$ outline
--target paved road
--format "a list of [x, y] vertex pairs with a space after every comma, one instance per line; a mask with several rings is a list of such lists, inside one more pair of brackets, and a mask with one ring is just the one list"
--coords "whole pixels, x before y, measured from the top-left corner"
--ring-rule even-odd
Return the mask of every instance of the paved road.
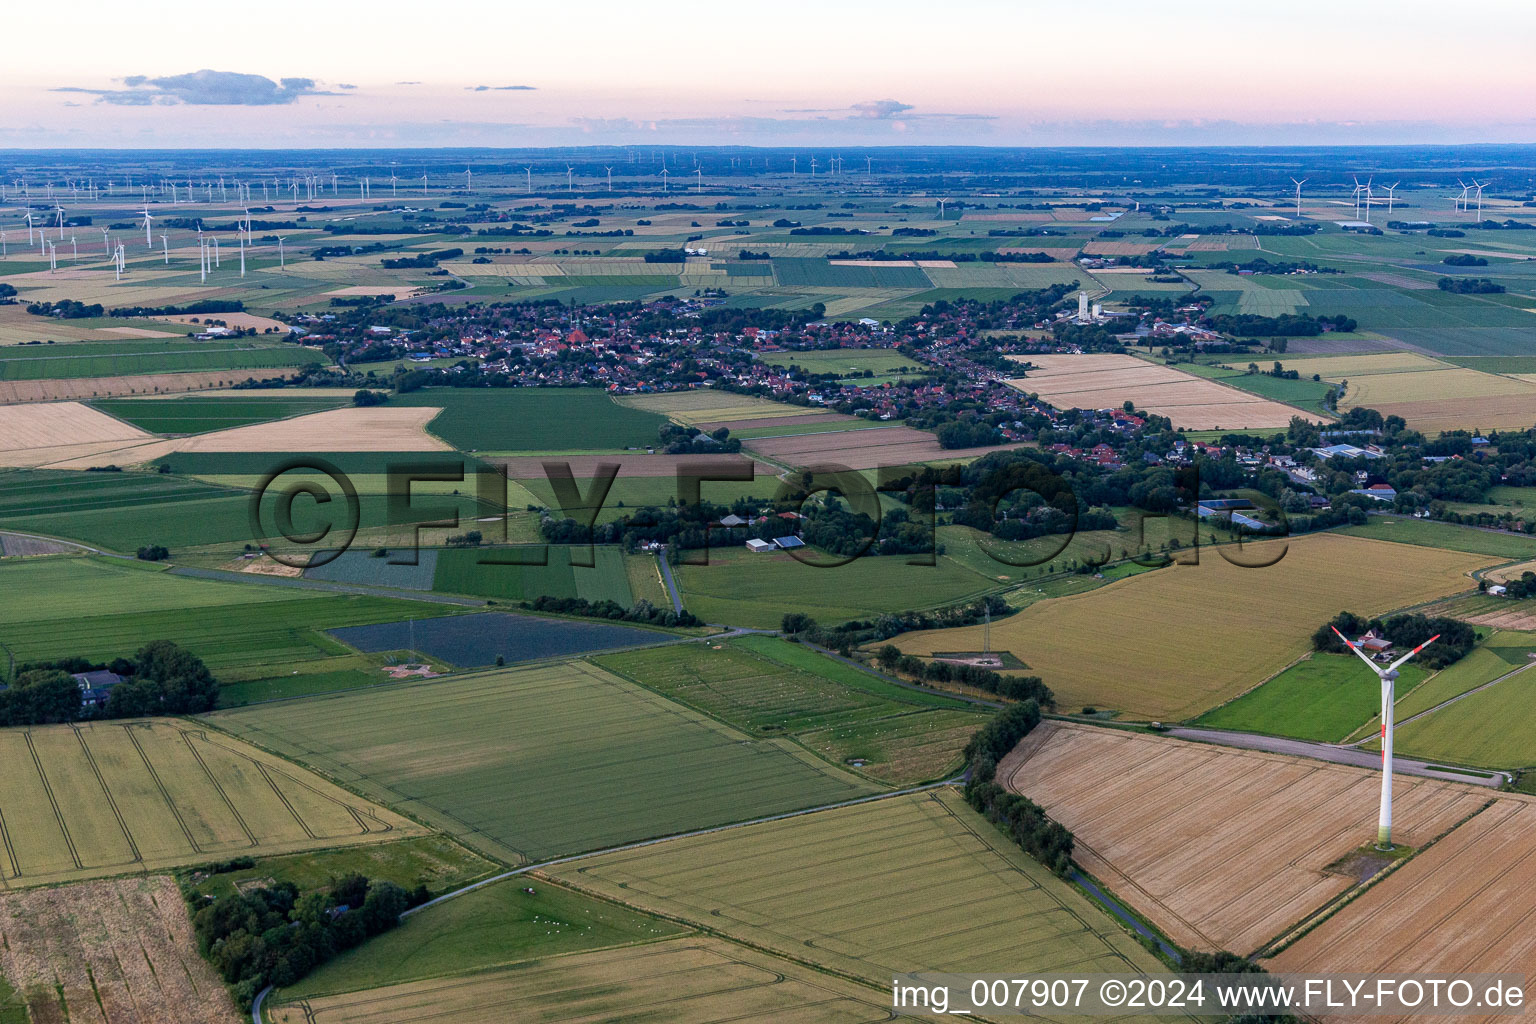
[[681, 613], [684, 608], [683, 602], [675, 582], [672, 571], [667, 559], [667, 553], [663, 551], [655, 556], [672, 603], [674, 612]]
[[[1381, 754], [1352, 747], [1239, 732], [1182, 727], [1167, 729], [1167, 734], [1181, 739], [1310, 758], [1336, 763], [1371, 768], [1380, 768]], [[1440, 769], [1424, 761], [1394, 756], [1394, 773], [1419, 776], [1497, 788], [1506, 780], [1502, 773], [1487, 777]]]

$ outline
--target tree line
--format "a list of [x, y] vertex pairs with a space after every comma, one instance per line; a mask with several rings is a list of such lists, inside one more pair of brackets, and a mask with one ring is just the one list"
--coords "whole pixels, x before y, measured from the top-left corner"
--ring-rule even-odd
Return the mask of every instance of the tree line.
[[[15, 726], [158, 715], [198, 714], [215, 708], [220, 686], [201, 659], [168, 640], [157, 640], [142, 646], [132, 659], [119, 658], [105, 664], [78, 657], [20, 665], [14, 683], [0, 691], [0, 725]], [[92, 707], [82, 704], [82, 690], [71, 674], [107, 669], [125, 679], [111, 688], [105, 704]]]
[[969, 772], [964, 794], [968, 803], [1011, 837], [1027, 853], [1061, 877], [1068, 877], [1072, 871], [1073, 835], [1067, 828], [1049, 817], [1044, 809], [1026, 797], [1012, 792], [996, 782], [997, 763], [1040, 722], [1040, 709], [1034, 701], [1025, 701], [1004, 709], [974, 735], [964, 750]]

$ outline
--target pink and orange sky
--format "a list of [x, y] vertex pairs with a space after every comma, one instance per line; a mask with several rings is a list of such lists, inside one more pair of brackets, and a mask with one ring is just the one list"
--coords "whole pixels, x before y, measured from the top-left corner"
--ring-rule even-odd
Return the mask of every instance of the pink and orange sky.
[[287, 147], [514, 146], [602, 144], [881, 145], [916, 144], [1036, 145], [1536, 142], [1536, 3], [1493, 0], [1479, 6], [1420, 2], [1181, 0], [1079, 4], [966, 0], [950, 4], [784, 0], [774, 4], [589, 2], [566, 5], [495, 3], [349, 5], [278, 0], [208, 12], [184, 5], [81, 1], [66, 8], [26, 3], [7, 13], [9, 44], [0, 65], [0, 147]]

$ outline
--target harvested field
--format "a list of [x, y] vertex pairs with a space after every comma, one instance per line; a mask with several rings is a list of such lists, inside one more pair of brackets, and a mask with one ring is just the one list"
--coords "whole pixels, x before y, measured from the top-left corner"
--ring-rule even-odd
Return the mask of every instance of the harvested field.
[[350, 794], [297, 767], [226, 736], [167, 720], [122, 721], [9, 729], [0, 734], [0, 758], [12, 768], [0, 780], [4, 846], [0, 867], [0, 885], [15, 888], [159, 869], [246, 854], [267, 855], [421, 835], [421, 827]]
[[[234, 329], [253, 329], [264, 332], [268, 330], [283, 333], [289, 331], [289, 326], [275, 319], [246, 312], [226, 312], [217, 314], [216, 318]], [[206, 318], [197, 316], [176, 314], [158, 318], [166, 321], [190, 324]]]
[[[1476, 430], [1524, 430], [1536, 425], [1536, 386], [1527, 392], [1515, 395], [1469, 396], [1454, 399], [1372, 404], [1384, 416], [1396, 415], [1402, 417], [1412, 428], [1431, 434], [1441, 431], [1461, 429]], [[1340, 406], [1366, 404], [1353, 398]], [[1361, 379], [1380, 380], [1387, 375]], [[1492, 379], [1509, 379], [1480, 375]]]
[[198, 950], [187, 908], [174, 879], [164, 876], [80, 883], [0, 896], [0, 971], [25, 998], [35, 1024], [65, 1021], [78, 1024], [233, 1024], [240, 1020], [228, 992]]
[[67, 542], [15, 533], [0, 532], [0, 557], [23, 557], [83, 551], [80, 546]]
[[139, 429], [77, 402], [61, 402], [26, 407], [0, 406], [0, 466], [34, 466], [52, 460], [55, 453], [81, 446], [115, 442], [121, 446], [132, 442], [152, 440], [152, 436]]
[[0, 405], [16, 403], [46, 402], [104, 397], [192, 391], [232, 386], [254, 376], [262, 378], [289, 377], [295, 373], [295, 368], [262, 368], [258, 370], [218, 370], [172, 373], [143, 374], [126, 376], [39, 380], [0, 381]]
[[[1328, 380], [1352, 379], [1372, 374], [1412, 371], [1445, 370], [1450, 368], [1449, 364], [1426, 356], [1409, 352], [1395, 351], [1391, 352], [1354, 355], [1309, 357], [1302, 359], [1286, 359], [1283, 364], [1288, 368], [1297, 370], [1305, 376], [1317, 374]], [[1235, 361], [1224, 365], [1240, 370], [1246, 367], [1246, 361]]]
[[368, 408], [344, 408], [309, 414], [290, 419], [229, 429], [187, 438], [177, 443], [176, 451], [201, 452], [274, 452], [303, 451], [313, 449], [318, 438], [324, 438], [327, 446], [338, 451], [435, 451], [452, 450], [447, 444], [428, 434], [424, 428], [441, 410], [429, 407], [404, 407], [379, 406]]
[[1162, 973], [1161, 965], [1106, 917], [966, 805], [956, 791], [943, 789], [672, 841], [659, 846], [604, 855], [557, 867], [547, 872], [576, 887], [699, 924], [751, 944], [887, 985], [892, 972], [977, 970], [984, 963], [1030, 973], [1064, 970]]
[[[1247, 544], [1240, 555], [1233, 548], [1220, 550], [1258, 565], [1286, 552], [1274, 565], [1250, 569], [1231, 564], [1218, 552], [1204, 551], [1198, 565], [1177, 565], [1116, 581], [1089, 592], [1038, 602], [990, 626], [992, 649], [1010, 651], [1054, 689], [1063, 708], [1092, 704], [1169, 722], [1193, 716], [1257, 684], [1309, 651], [1309, 634], [1343, 607], [1374, 615], [1472, 588], [1467, 573], [1493, 560], [1489, 557], [1427, 548], [1404, 560], [1401, 549], [1353, 537], [1321, 533], [1296, 539]], [[983, 650], [982, 626], [904, 634], [893, 642], [906, 653]]]
[[995, 451], [1005, 450], [1009, 446], [963, 449], [943, 449], [934, 435], [907, 427], [880, 427], [860, 430], [755, 438], [743, 442], [753, 451], [775, 461], [793, 466], [834, 465], [855, 469], [871, 469], [882, 466], [901, 466], [927, 462], [964, 461]]
[[[1275, 971], [1384, 972], [1396, 974], [1472, 972], [1536, 974], [1536, 888], [1530, 884], [1536, 837], [1536, 803], [1525, 797], [1502, 795], [1490, 806], [1264, 965]], [[1507, 1017], [1466, 1015], [1456, 1017], [1457, 1022], [1502, 1020]], [[1372, 1016], [1373, 1021], [1422, 1019]]]
[[[1042, 724], [998, 769], [1005, 785], [1039, 803], [1076, 835], [1075, 860], [1182, 946], [1208, 950], [1255, 951], [1355, 884], [1356, 876], [1329, 868], [1375, 834], [1380, 775], [1366, 769], [1148, 735], [1055, 722]], [[1479, 808], [1488, 798], [1487, 792], [1450, 782], [1402, 776], [1395, 778], [1396, 839], [1411, 846], [1422, 846]]]
[[747, 429], [776, 428], [805, 425], [842, 423], [851, 418], [835, 413], [809, 413], [804, 415], [794, 416], [766, 416], [754, 419], [699, 422], [692, 424], [703, 430], [710, 431], [722, 426], [731, 429], [733, 433]]
[[1034, 363], [1027, 376], [1007, 381], [1010, 385], [1060, 408], [1102, 409], [1119, 407], [1127, 400], [1134, 402], [1137, 408], [1169, 417], [1175, 426], [1191, 429], [1287, 427], [1293, 415], [1316, 419], [1296, 408], [1166, 366], [1151, 363], [1129, 355], [1097, 354], [1075, 356], [1059, 354], [1009, 358]]
[[553, 463], [569, 467], [583, 494], [587, 491], [586, 482], [593, 479], [599, 466], [617, 463], [620, 468], [615, 482], [629, 478], [674, 478], [693, 469], [698, 472], [727, 463], [754, 467], [756, 477], [774, 477], [777, 471], [771, 467], [734, 454], [710, 455], [684, 455], [650, 454], [643, 452], [625, 452], [612, 455], [591, 455], [529, 456], [486, 458], [485, 462], [503, 467], [508, 478], [514, 480], [548, 480], [544, 464]]
[[619, 1018], [665, 1021], [669, 1024], [715, 1024], [722, 1021], [768, 1020], [790, 1024], [867, 1024], [889, 1020], [888, 997], [856, 983], [828, 976], [796, 963], [717, 938], [693, 936], [569, 956], [285, 1004], [271, 1011], [275, 1024], [415, 1024], [427, 1018], [470, 1024], [493, 1024], [512, 1019], [568, 1024]]

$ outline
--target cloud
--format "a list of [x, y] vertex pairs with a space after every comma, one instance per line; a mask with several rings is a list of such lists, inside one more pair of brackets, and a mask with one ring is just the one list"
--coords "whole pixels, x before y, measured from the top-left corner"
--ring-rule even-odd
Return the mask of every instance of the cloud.
[[464, 88], [469, 91], [479, 92], [490, 91], [534, 91], [536, 87], [528, 85], [514, 85], [492, 86], [482, 84]]
[[348, 90], [353, 90], [357, 89], [356, 84], [346, 83], [338, 83], [337, 88]]
[[123, 89], [95, 89], [76, 87], [63, 87], [53, 91], [94, 94], [100, 102], [129, 106], [164, 105], [208, 105], [259, 106], [288, 104], [305, 95], [340, 95], [318, 89], [314, 79], [298, 77], [283, 78], [278, 81], [259, 75], [203, 69], [192, 73], [157, 77], [134, 75], [122, 79]]
[[418, 86], [424, 84], [420, 81], [397, 81], [394, 85], [403, 86]]
[[912, 105], [900, 102], [893, 99], [863, 101], [852, 105], [853, 116], [868, 119], [889, 119], [896, 115], [913, 109]]

